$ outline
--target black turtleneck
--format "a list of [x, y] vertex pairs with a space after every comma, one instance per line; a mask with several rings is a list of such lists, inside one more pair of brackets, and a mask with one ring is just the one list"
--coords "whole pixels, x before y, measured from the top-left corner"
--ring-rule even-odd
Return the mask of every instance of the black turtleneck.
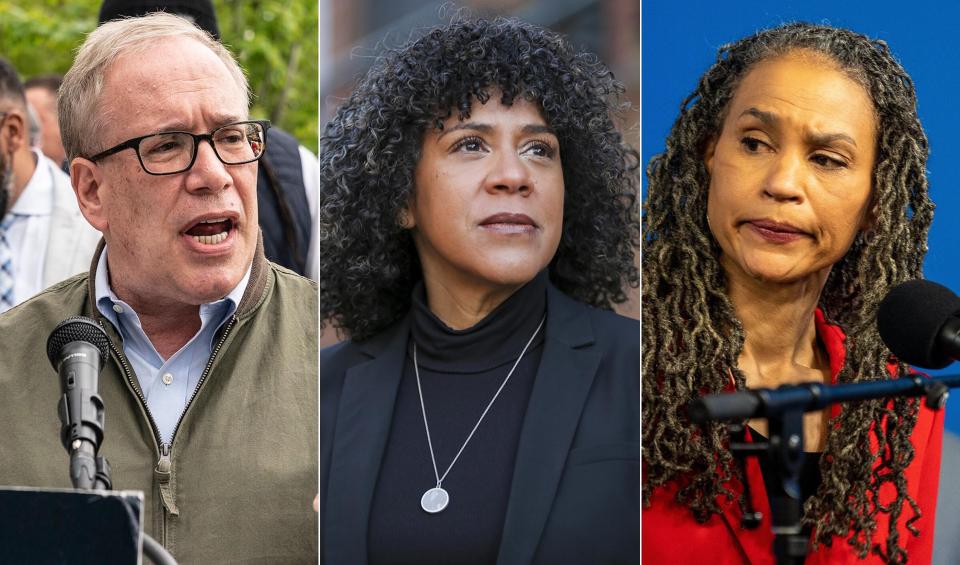
[[427, 441], [413, 364], [413, 345], [415, 341], [423, 396], [439, 475], [443, 475], [545, 314], [547, 274], [544, 270], [476, 325], [464, 330], [451, 330], [428, 309], [422, 282], [415, 287], [410, 315], [411, 331], [407, 358], [393, 414], [392, 425], [373, 500], [368, 531], [369, 564], [373, 565], [490, 564], [496, 561], [506, 511], [520, 431], [543, 348], [545, 325], [539, 332], [510, 379], [442, 484], [451, 499], [446, 509], [437, 514], [427, 514], [420, 506], [421, 495], [436, 484]]

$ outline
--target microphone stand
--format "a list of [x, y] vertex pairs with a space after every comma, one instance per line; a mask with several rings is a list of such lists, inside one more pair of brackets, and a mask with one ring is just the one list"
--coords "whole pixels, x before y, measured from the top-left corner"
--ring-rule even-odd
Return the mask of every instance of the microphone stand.
[[[107, 491], [112, 490], [111, 469], [105, 457], [98, 455], [104, 434], [104, 404], [97, 391], [98, 377], [103, 368], [105, 358], [109, 356], [108, 347], [109, 339], [100, 325], [92, 319], [81, 316], [74, 316], [61, 321], [47, 339], [47, 356], [60, 377], [62, 395], [58, 403], [58, 416], [61, 423], [60, 440], [70, 456], [70, 476], [74, 489], [84, 491], [98, 490]], [[143, 540], [142, 553], [157, 565], [176, 565], [176, 561], [166, 549], [141, 530]]]
[[803, 441], [803, 416], [805, 412], [817, 411], [835, 403], [898, 397], [925, 397], [925, 404], [932, 409], [940, 409], [944, 405], [951, 388], [960, 386], [960, 375], [950, 375], [931, 378], [912, 375], [890, 380], [830, 385], [814, 382], [780, 386], [775, 389], [764, 388], [702, 396], [688, 405], [688, 415], [695, 424], [713, 421], [742, 421], [752, 418], [767, 418], [769, 434], [768, 440], [750, 443], [731, 441], [731, 449], [738, 458], [765, 455], [771, 463], [786, 495], [780, 503], [771, 502], [771, 529], [774, 534], [773, 552], [778, 565], [801, 565], [806, 557], [808, 540], [802, 533], [801, 522], [802, 513], [799, 478], [804, 458]]
[[[81, 440], [75, 440], [69, 445], [70, 454], [71, 480], [76, 490], [111, 490], [110, 466], [105, 457], [98, 455], [88, 443]], [[170, 553], [160, 544], [144, 532], [142, 550], [144, 556], [148, 558], [156, 565], [178, 565]], [[94, 478], [92, 484], [87, 478], [92, 474]], [[102, 423], [102, 411], [100, 419]]]
[[[61, 421], [61, 442], [70, 455], [70, 475], [73, 486], [78, 490], [112, 490], [111, 467], [105, 457], [100, 455], [98, 448], [103, 438], [104, 411], [102, 399], [96, 393], [90, 396], [90, 402], [82, 404], [79, 409], [82, 413], [82, 426], [71, 426], [69, 415], [71, 409], [68, 395], [64, 394], [58, 404], [58, 415]], [[142, 553], [156, 565], [177, 565], [176, 561], [166, 549], [147, 534], [143, 533]]]

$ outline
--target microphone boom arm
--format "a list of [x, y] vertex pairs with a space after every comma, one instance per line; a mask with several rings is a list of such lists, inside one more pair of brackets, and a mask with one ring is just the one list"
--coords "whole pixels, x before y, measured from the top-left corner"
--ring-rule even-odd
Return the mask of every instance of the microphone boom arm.
[[949, 388], [960, 386], [960, 375], [954, 375], [926, 378], [916, 373], [899, 379], [831, 385], [815, 382], [781, 386], [775, 389], [764, 388], [726, 393], [705, 395], [689, 404], [688, 414], [692, 422], [700, 424], [712, 421], [734, 421], [733, 427], [750, 418], [767, 418], [769, 439], [749, 444], [731, 441], [731, 449], [740, 456], [766, 456], [773, 466], [786, 496], [776, 501], [771, 500], [771, 528], [774, 534], [773, 551], [778, 564], [803, 564], [806, 554], [808, 541], [802, 532], [799, 478], [804, 458], [803, 437], [803, 413], [819, 410], [836, 403], [886, 398], [924, 396], [926, 405], [934, 410], [942, 408], [948, 395]]
[[960, 387], [960, 375], [947, 375], [936, 377], [924, 377], [918, 374], [889, 380], [827, 385], [816, 382], [801, 383], [794, 385], [783, 385], [775, 389], [763, 388], [727, 393], [709, 394], [693, 401], [688, 407], [688, 415], [694, 423], [773, 417], [788, 411], [798, 409], [803, 412], [817, 411], [835, 403], [899, 397], [925, 397], [927, 406], [934, 409], [942, 408], [949, 388]]

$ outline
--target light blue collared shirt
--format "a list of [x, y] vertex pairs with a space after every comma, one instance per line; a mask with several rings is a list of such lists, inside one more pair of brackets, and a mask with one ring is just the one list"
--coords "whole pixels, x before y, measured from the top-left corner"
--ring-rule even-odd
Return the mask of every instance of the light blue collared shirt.
[[151, 414], [158, 428], [162, 442], [169, 445], [172, 441], [176, 426], [199, 382], [213, 349], [213, 341], [218, 329], [233, 315], [246, 288], [251, 272], [250, 267], [239, 283], [225, 298], [200, 306], [201, 329], [180, 350], [164, 361], [143, 331], [138, 315], [130, 306], [115, 295], [109, 284], [106, 247], [98, 261], [95, 282], [97, 308], [118, 330], [123, 340], [124, 352], [135, 373]]

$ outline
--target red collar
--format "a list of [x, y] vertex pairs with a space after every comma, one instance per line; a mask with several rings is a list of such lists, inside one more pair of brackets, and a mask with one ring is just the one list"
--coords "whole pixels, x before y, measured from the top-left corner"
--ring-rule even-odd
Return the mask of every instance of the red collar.
[[836, 384], [838, 375], [844, 364], [846, 351], [845, 344], [846, 336], [840, 327], [827, 322], [822, 310], [818, 307], [815, 311], [815, 319], [816, 331], [818, 338], [823, 345], [828, 355], [831, 373], [831, 384]]

